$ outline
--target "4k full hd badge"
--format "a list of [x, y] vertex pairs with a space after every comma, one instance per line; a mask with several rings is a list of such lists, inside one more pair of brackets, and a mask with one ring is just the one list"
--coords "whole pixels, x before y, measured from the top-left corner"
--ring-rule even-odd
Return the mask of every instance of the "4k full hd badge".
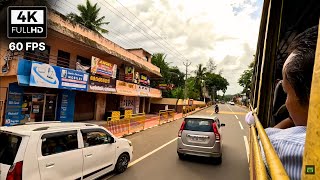
[[46, 38], [47, 36], [47, 8], [44, 6], [11, 6], [7, 8], [8, 25], [7, 34], [8, 38]]

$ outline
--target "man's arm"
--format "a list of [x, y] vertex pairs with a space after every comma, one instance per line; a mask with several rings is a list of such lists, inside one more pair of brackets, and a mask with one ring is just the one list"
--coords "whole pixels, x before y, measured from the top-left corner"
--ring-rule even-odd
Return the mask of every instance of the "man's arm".
[[296, 126], [295, 125], [290, 117], [288, 118], [287, 118], [282, 121], [273, 127], [275, 128], [284, 129], [292, 127]]

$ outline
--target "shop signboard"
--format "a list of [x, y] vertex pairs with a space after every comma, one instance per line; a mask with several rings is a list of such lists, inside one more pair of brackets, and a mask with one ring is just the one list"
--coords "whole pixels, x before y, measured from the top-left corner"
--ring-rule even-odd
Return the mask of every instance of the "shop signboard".
[[155, 98], [161, 98], [162, 96], [162, 91], [158, 89], [152, 88], [150, 88], [150, 91], [149, 96]]
[[125, 82], [118, 80], [116, 82], [116, 91], [117, 91], [116, 93], [120, 95], [135, 96], [139, 95], [137, 94], [136, 85], [132, 83]]
[[87, 86], [89, 75], [88, 73], [83, 72], [65, 68], [61, 68], [60, 86], [58, 87], [61, 89], [67, 89], [74, 90], [87, 91]]
[[140, 76], [140, 84], [143, 85], [150, 86], [150, 80], [148, 76], [144, 74], [141, 73]]
[[33, 61], [32, 60], [30, 79], [30, 86], [44, 87], [65, 89], [76, 90], [87, 91], [87, 84], [89, 75], [88, 74], [83, 72], [51, 65], [39, 62]]
[[127, 110], [130, 109], [130, 110], [134, 110], [135, 106], [135, 97], [129, 96], [121, 96], [120, 103], [120, 107], [121, 107]]
[[60, 92], [58, 102], [58, 107], [59, 111], [57, 111], [57, 120], [64, 122], [72, 122], [74, 118], [74, 114], [75, 98], [75, 92], [73, 91], [68, 90], [64, 90]]
[[106, 78], [101, 76], [95, 75], [90, 75], [88, 87], [88, 91], [92, 92], [105, 93], [116, 92], [116, 80], [111, 78]]
[[22, 119], [24, 119], [24, 114], [23, 116], [22, 111], [23, 95], [23, 89], [19, 85], [15, 83], [11, 83], [10, 85], [9, 83], [8, 95], [6, 107], [5, 122], [5, 126], [10, 126], [18, 124], [20, 124]]
[[109, 77], [116, 78], [117, 69], [117, 65], [115, 64], [113, 64], [99, 58], [93, 56], [91, 60], [91, 73], [95, 75], [95, 74], [99, 74], [100, 75]]
[[125, 69], [125, 81], [129, 82], [133, 82], [134, 76], [134, 67], [132, 66], [126, 66]]
[[137, 91], [139, 96], [145, 96], [145, 97], [149, 96], [150, 90], [150, 88], [145, 86], [137, 85], [136, 84]]
[[44, 87], [53, 88], [59, 88], [60, 81], [59, 78], [61, 74], [61, 72], [60, 67], [54, 66], [47, 64], [35, 61], [32, 61], [30, 79], [30, 86]]

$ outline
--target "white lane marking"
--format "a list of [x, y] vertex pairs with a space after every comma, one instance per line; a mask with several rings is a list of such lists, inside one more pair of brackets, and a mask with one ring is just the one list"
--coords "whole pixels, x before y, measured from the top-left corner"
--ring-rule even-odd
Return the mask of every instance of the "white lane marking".
[[174, 138], [174, 139], [161, 146], [146, 154], [132, 162], [127, 166], [130, 167], [136, 164], [149, 156], [160, 150], [170, 144], [178, 139], [179, 138]]
[[229, 106], [229, 105], [226, 106], [229, 108], [233, 113], [233, 111]]
[[237, 118], [235, 119], [240, 119], [236, 116], [238, 115], [233, 115]]
[[247, 155], [248, 163], [249, 161], [249, 144], [246, 136], [242, 136], [244, 137], [244, 141]]
[[215, 112], [214, 111], [209, 115], [213, 115]]
[[238, 121], [241, 129], [243, 130], [244, 129], [240, 121]]

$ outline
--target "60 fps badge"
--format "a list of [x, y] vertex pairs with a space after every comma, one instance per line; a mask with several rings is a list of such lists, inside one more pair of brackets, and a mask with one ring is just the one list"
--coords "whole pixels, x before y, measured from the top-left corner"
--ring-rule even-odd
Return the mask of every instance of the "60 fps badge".
[[47, 36], [47, 8], [44, 6], [11, 6], [7, 8], [8, 25], [7, 34], [8, 38], [46, 38]]

